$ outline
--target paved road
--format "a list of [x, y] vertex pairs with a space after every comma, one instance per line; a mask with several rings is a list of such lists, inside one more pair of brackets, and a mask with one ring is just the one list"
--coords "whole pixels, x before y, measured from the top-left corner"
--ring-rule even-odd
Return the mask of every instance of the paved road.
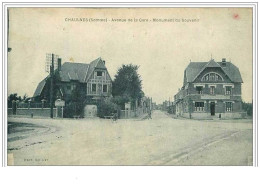
[[[13, 138], [13, 134], [8, 136], [9, 139], [8, 144], [9, 163], [16, 165], [252, 165], [252, 120], [220, 121], [216, 120], [212, 121], [201, 121], [185, 119], [174, 119], [160, 111], [155, 111], [152, 115], [152, 119], [146, 120], [120, 120], [113, 122], [109, 120], [91, 119], [74, 120], [70, 119], [40, 119], [18, 118], [9, 118], [8, 120], [11, 124], [18, 123], [23, 123], [32, 124], [24, 138]], [[22, 135], [19, 131], [16, 135]], [[27, 130], [24, 126], [22, 130]]]

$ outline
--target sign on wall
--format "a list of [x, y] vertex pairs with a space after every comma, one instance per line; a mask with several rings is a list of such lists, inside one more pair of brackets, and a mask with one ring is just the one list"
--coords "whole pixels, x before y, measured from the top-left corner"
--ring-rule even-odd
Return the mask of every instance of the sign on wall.
[[125, 103], [125, 109], [128, 110], [126, 109], [130, 110], [131, 108], [131, 103], [129, 102], [130, 103]]
[[55, 101], [55, 106], [58, 107], [58, 106], [61, 107], [65, 106], [65, 101], [59, 99]]

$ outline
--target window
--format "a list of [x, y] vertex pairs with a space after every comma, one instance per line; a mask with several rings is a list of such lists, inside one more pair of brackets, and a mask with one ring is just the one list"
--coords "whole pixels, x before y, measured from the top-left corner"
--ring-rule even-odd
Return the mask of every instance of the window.
[[195, 111], [204, 111], [204, 102], [195, 102]]
[[103, 92], [107, 92], [107, 85], [103, 85]]
[[202, 91], [203, 87], [202, 86], [198, 86], [197, 85], [196, 90], [198, 94], [202, 94]]
[[226, 102], [226, 110], [227, 112], [231, 112], [232, 110], [232, 102]]
[[75, 89], [76, 87], [76, 85], [74, 84], [70, 84], [72, 85], [67, 85], [67, 90], [71, 90], [71, 91]]
[[214, 86], [210, 86], [210, 94], [213, 95], [216, 93], [213, 91], [215, 91], [215, 87]]
[[96, 84], [92, 84], [92, 92], [96, 92]]
[[72, 85], [71, 86], [71, 90], [74, 90], [76, 87], [76, 85], [74, 84]]
[[209, 73], [205, 75], [204, 75], [202, 79], [200, 80], [205, 81], [222, 81], [223, 79], [221, 76], [216, 73]]
[[97, 76], [102, 76], [103, 72], [102, 74], [102, 71], [97, 71]]
[[232, 87], [230, 86], [226, 86], [226, 95], [230, 95], [231, 93]]
[[209, 80], [212, 81], [216, 80], [215, 79], [215, 75], [216, 74], [212, 73], [211, 72]]

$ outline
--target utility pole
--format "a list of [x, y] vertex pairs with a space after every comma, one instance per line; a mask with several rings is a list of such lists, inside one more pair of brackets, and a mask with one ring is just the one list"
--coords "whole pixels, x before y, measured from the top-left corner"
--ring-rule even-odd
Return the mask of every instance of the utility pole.
[[50, 117], [53, 118], [53, 84], [54, 68], [54, 54], [52, 54], [52, 62], [50, 68], [50, 82], [51, 80], [50, 89]]
[[189, 96], [189, 102], [188, 100], [189, 104], [189, 117], [191, 120], [192, 107], [193, 104], [191, 98]]
[[54, 69], [56, 69], [58, 65], [58, 57], [59, 57], [58, 55], [54, 55], [52, 52], [52, 54], [48, 53], [46, 55], [46, 72], [48, 72], [50, 76], [50, 117], [53, 118], [54, 99], [54, 82], [55, 84], [54, 80], [55, 76], [54, 78]]

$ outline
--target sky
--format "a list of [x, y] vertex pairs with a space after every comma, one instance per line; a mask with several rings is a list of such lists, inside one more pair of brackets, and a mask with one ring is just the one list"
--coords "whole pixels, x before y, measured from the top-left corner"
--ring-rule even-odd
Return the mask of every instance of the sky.
[[[26, 94], [32, 96], [39, 82], [49, 74], [45, 70], [45, 61], [46, 53], [54, 53], [62, 57], [62, 63], [69, 61], [83, 63], [89, 63], [99, 57], [106, 61], [106, 66], [113, 80], [119, 66], [123, 64], [134, 64], [140, 66], [138, 71], [142, 78], [143, 90], [146, 96], [152, 97], [154, 102], [161, 103], [165, 100], [173, 100], [173, 96], [178, 92], [178, 88], [182, 88], [184, 71], [190, 61], [197, 62], [209, 61], [211, 57], [216, 61], [220, 61], [224, 58], [236, 65], [240, 70], [243, 81], [242, 88], [242, 99], [247, 102], [252, 102], [252, 20], [252, 8], [101, 8], [10, 8], [9, 15], [9, 46], [13, 49], [8, 54], [8, 94], [17, 93], [22, 96]], [[152, 19], [170, 19], [171, 22], [156, 22]], [[84, 18], [86, 21], [72, 21], [72, 18]], [[126, 19], [126, 22], [112, 21], [112, 19]], [[99, 21], [105, 18], [107, 22]]]

